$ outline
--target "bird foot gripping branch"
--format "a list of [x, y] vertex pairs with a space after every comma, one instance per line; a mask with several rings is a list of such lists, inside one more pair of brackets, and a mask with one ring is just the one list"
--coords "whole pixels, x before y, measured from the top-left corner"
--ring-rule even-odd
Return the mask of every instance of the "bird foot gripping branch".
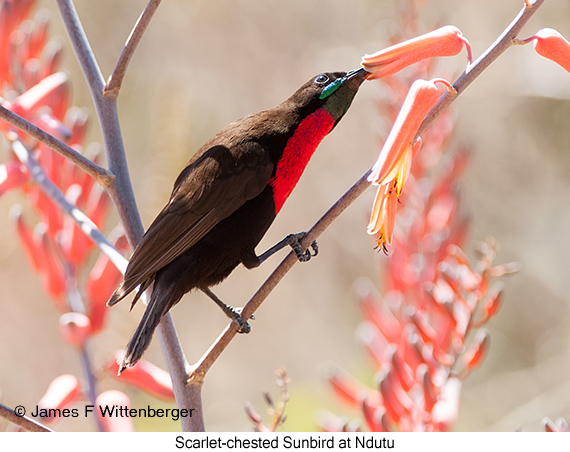
[[[251, 330], [249, 323], [242, 318], [241, 313], [242, 308], [236, 308], [230, 305], [226, 305], [222, 309], [227, 316], [239, 326], [238, 333], [243, 334], [249, 334]], [[255, 318], [252, 315], [251, 318]]]
[[316, 240], [311, 243], [310, 248], [313, 250], [312, 255], [309, 249], [305, 249], [301, 243], [302, 239], [306, 236], [306, 232], [299, 232], [301, 233], [290, 234], [282, 240], [262, 254], [252, 262], [244, 262], [244, 265], [248, 268], [255, 268], [277, 252], [289, 245], [295, 253], [299, 262], [306, 262], [310, 260], [310, 258], [318, 255], [318, 245]]
[[318, 245], [316, 240], [311, 243], [310, 247], [313, 251], [313, 254], [309, 249], [305, 250], [301, 244], [301, 240], [306, 236], [306, 232], [303, 232], [295, 234], [291, 234], [285, 238], [286, 242], [292, 249], [295, 253], [297, 257], [300, 262], [307, 262], [313, 257], [317, 256], [319, 251]]
[[[218, 297], [208, 288], [205, 288], [201, 290], [219, 306], [229, 319], [236, 322], [239, 327], [238, 333], [248, 334], [251, 330], [249, 323], [242, 318], [241, 314], [242, 308], [236, 308], [232, 306], [225, 303]], [[249, 319], [253, 320], [256, 318], [252, 314]]]

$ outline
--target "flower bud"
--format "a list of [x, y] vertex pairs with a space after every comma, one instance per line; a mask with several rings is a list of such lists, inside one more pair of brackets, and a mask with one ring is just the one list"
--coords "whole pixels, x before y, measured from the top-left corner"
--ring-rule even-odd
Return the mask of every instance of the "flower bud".
[[563, 67], [566, 71], [570, 72], [570, 44], [557, 30], [550, 28], [541, 29], [534, 37], [528, 39], [534, 39], [534, 45], [536, 52], [542, 56], [551, 60]]
[[333, 390], [342, 401], [352, 407], [358, 407], [364, 397], [370, 397], [376, 402], [378, 402], [378, 397], [375, 397], [375, 394], [351, 376], [346, 372], [339, 368], [332, 368], [328, 370], [327, 379]]
[[482, 362], [485, 358], [488, 352], [490, 345], [490, 337], [489, 333], [485, 330], [479, 330], [471, 347], [463, 356], [463, 361], [465, 365], [468, 369], [472, 370], [478, 367]]
[[59, 322], [60, 332], [65, 340], [72, 345], [81, 348], [91, 333], [91, 326], [89, 318], [84, 314], [76, 312], [68, 312], [60, 317]]
[[[64, 374], [54, 379], [43, 396], [38, 403], [38, 407], [40, 410], [45, 409], [63, 410], [64, 409], [76, 401], [77, 401], [81, 394], [81, 386], [79, 380], [74, 375]], [[51, 422], [61, 417], [56, 415], [56, 417], [42, 418], [42, 422]]]
[[11, 162], [0, 165], [0, 197], [6, 192], [12, 189], [21, 187], [29, 181], [29, 174], [23, 165], [19, 162]]
[[54, 117], [61, 121], [66, 113], [69, 97], [69, 84], [67, 74], [63, 72], [58, 72], [44, 78], [38, 83], [19, 96], [14, 102], [12, 106], [13, 111], [28, 120], [33, 121], [38, 109], [43, 106], [49, 106], [53, 113]]
[[[85, 287], [85, 292], [88, 303], [88, 314], [91, 321], [93, 333], [97, 333], [103, 329], [108, 308], [106, 304], [112, 294], [121, 280], [122, 275], [106, 254], [101, 253], [94, 266], [89, 274]], [[114, 242], [114, 246], [120, 251], [125, 251], [129, 245], [123, 232]]]
[[[112, 416], [108, 414], [104, 416], [102, 415], [101, 410], [97, 410], [96, 412], [106, 432], [133, 432], [134, 428], [131, 417], [125, 416]], [[113, 406], [130, 408], [130, 400], [127, 395], [120, 391], [114, 390], [110, 390], [102, 393], [97, 397], [95, 403], [97, 407], [113, 407]]]
[[115, 355], [115, 359], [109, 364], [109, 369], [113, 375], [117, 377], [120, 381], [130, 384], [159, 399], [167, 401], [175, 401], [174, 396], [171, 379], [169, 373], [145, 360], [141, 360], [131, 367], [124, 369], [120, 376], [117, 375], [119, 371], [119, 366], [118, 362], [122, 356], [123, 351], [118, 351]]
[[66, 281], [66, 276], [59, 256], [56, 250], [55, 245], [43, 227], [36, 228], [41, 245], [42, 251], [42, 281], [44, 288], [48, 294], [54, 301], [56, 305], [59, 309], [65, 309], [65, 298], [67, 286]]
[[41, 256], [44, 252], [41, 248], [41, 243], [35, 240], [31, 229], [25, 221], [22, 212], [22, 207], [17, 204], [10, 209], [10, 218], [15, 225], [17, 234], [22, 248], [32, 269], [37, 272], [41, 272]]
[[500, 308], [502, 301], [502, 289], [504, 288], [504, 284], [500, 282], [493, 284], [490, 288], [483, 306], [483, 314], [485, 319], [488, 319], [496, 314]]

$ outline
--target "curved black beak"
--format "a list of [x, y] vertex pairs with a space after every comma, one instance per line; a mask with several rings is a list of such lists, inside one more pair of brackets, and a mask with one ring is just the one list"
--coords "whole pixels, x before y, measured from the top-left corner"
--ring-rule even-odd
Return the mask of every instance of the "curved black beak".
[[348, 81], [351, 85], [355, 85], [355, 84], [359, 87], [367, 78], [370, 74], [369, 72], [362, 68], [359, 68], [348, 72], [344, 78], [344, 81]]
[[347, 79], [349, 79], [358, 76], [365, 76], [362, 78], [364, 78], [370, 73], [365, 70], [366, 69], [362, 68], [362, 67], [351, 71], [347, 73], [346, 78]]

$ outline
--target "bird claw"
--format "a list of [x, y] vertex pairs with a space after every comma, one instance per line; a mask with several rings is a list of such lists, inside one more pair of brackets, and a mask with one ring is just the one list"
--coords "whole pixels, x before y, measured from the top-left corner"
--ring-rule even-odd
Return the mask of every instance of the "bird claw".
[[[300, 242], [306, 234], [306, 232], [303, 232], [295, 234], [290, 234], [287, 238], [287, 244], [292, 248], [300, 262], [307, 262], [313, 257], [317, 256], [319, 251], [318, 245], [316, 240], [311, 243], [310, 249], [304, 250]], [[311, 254], [311, 248], [313, 252]]]
[[[251, 327], [247, 321], [243, 320], [242, 315], [241, 317], [241, 312], [243, 308], [234, 308], [232, 307], [231, 314], [232, 319], [239, 325], [238, 333], [245, 334], [250, 333]], [[252, 314], [249, 319], [253, 320], [256, 318]]]
[[243, 321], [240, 316], [239, 322], [238, 319], [237, 321], [239, 326], [238, 333], [243, 334], [249, 334], [251, 330], [251, 327], [248, 322]]

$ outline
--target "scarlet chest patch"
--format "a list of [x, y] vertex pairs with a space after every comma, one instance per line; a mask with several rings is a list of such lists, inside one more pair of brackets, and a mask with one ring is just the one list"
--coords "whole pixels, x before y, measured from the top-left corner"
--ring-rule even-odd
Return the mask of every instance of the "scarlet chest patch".
[[321, 108], [303, 119], [292, 136], [288, 141], [281, 158], [278, 163], [274, 177], [268, 183], [273, 187], [276, 214], [280, 211], [285, 201], [289, 196], [299, 180], [311, 157], [322, 140], [330, 131], [334, 125], [334, 121], [331, 115], [325, 110]]

